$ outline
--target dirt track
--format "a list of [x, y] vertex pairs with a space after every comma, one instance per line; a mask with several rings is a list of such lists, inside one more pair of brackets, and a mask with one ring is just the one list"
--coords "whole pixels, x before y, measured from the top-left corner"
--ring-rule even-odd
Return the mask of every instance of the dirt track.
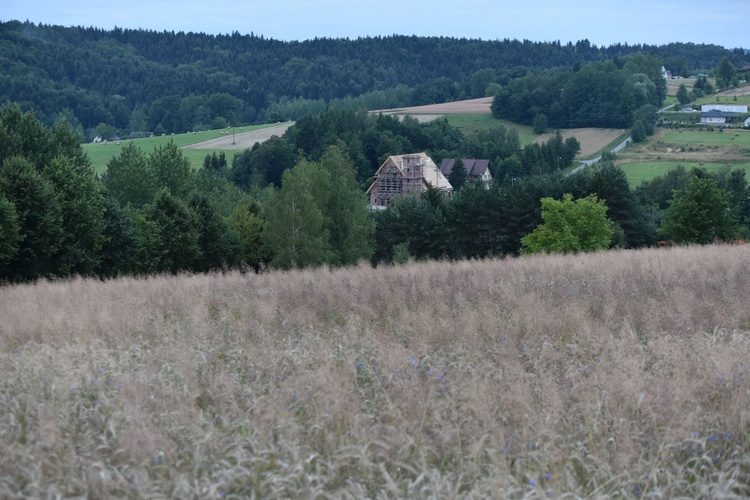
[[235, 133], [234, 135], [229, 131], [226, 136], [182, 147], [184, 149], [205, 149], [209, 150], [213, 149], [224, 150], [243, 150], [251, 147], [257, 142], [265, 142], [273, 136], [282, 136], [287, 129], [293, 124], [293, 121], [273, 126], [248, 132]]

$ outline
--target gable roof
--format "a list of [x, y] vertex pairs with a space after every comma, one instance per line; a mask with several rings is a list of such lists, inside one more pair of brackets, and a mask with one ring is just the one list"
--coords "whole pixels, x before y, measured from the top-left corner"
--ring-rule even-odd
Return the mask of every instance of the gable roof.
[[404, 160], [406, 158], [420, 157], [423, 170], [423, 182], [439, 190], [446, 191], [452, 191], [453, 187], [434, 162], [425, 152], [400, 155], [392, 155], [387, 158], [375, 174], [375, 180], [367, 190], [368, 195], [378, 182], [379, 175], [390, 166], [394, 166], [398, 169], [402, 176], [406, 176], [403, 170]]
[[[479, 177], [485, 174], [489, 167], [489, 159], [462, 159], [462, 160], [469, 176], [474, 176]], [[440, 165], [440, 171], [444, 176], [448, 176], [452, 170], [453, 166], [455, 163], [456, 159], [452, 158], [446, 158], [448, 159], [443, 159]]]
[[703, 112], [700, 114], [701, 118], [707, 117], [720, 118], [722, 117], [725, 118], [737, 116], [733, 113], [729, 113], [714, 109], [709, 111]]

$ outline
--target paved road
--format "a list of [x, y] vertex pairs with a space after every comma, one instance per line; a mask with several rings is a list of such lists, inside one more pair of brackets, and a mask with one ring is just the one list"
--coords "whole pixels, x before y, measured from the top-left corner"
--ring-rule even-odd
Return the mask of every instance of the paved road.
[[[594, 164], [600, 161], [602, 157], [600, 156], [593, 159], [589, 160], [582, 161], [580, 166], [577, 167], [566, 175], [571, 175], [576, 173], [582, 169]], [[616, 153], [626, 147], [629, 142], [632, 142], [632, 139], [629, 135], [625, 140], [613, 148], [610, 152]]]

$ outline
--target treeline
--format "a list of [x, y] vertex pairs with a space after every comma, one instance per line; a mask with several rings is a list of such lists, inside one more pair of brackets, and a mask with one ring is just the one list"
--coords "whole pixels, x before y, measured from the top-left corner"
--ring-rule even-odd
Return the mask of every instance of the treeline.
[[321, 114], [304, 116], [281, 137], [276, 137], [234, 156], [231, 169], [225, 173], [235, 184], [246, 190], [271, 185], [280, 188], [283, 172], [295, 164], [299, 153], [313, 160], [318, 160], [329, 147], [338, 145], [356, 165], [356, 177], [363, 191], [371, 184], [374, 174], [389, 155], [425, 151], [438, 165], [445, 157], [484, 158], [491, 160], [492, 175], [497, 178], [549, 173], [569, 168], [580, 149], [580, 143], [574, 138], [563, 140], [558, 133], [545, 143], [535, 143], [522, 148], [517, 130], [499, 124], [490, 129], [467, 136], [443, 119], [422, 123], [411, 117], [400, 118], [396, 116], [330, 108]]
[[714, 45], [673, 44], [658, 46], [620, 44], [599, 48], [586, 40], [570, 43], [507, 40], [486, 41], [435, 37], [396, 36], [349, 39], [317, 39], [300, 42], [283, 42], [251, 34], [215, 35], [134, 30], [52, 26], [12, 21], [0, 24], [0, 103], [17, 102], [25, 110], [32, 110], [48, 127], [63, 117], [82, 136], [125, 134], [137, 132], [173, 133], [245, 123], [273, 122], [321, 112], [328, 106], [373, 109], [441, 102], [490, 95], [531, 70], [584, 67], [589, 63], [647, 53], [661, 59], [676, 72], [715, 67], [726, 56], [739, 68], [748, 62], [744, 51], [729, 51]]
[[493, 116], [521, 123], [538, 125], [540, 118], [548, 126], [566, 128], [593, 127], [616, 128], [630, 128], [637, 119], [637, 113], [648, 109], [655, 123], [655, 111], [660, 108], [666, 96], [666, 80], [662, 77], [660, 61], [652, 55], [635, 54], [627, 57], [589, 64], [581, 68], [558, 68], [546, 71], [529, 71], [524, 75], [512, 80], [497, 90], [492, 105]]

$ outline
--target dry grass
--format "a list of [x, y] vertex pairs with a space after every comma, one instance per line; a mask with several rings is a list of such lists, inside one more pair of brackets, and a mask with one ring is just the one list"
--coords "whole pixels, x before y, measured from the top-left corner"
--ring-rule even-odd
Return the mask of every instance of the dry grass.
[[[600, 152], [606, 147], [625, 133], [625, 129], [582, 128], [581, 128], [575, 129], [561, 129], [560, 133], [563, 140], [574, 137], [578, 140], [581, 145], [581, 150], [578, 156], [584, 158], [588, 157]], [[538, 136], [534, 142], [541, 144], [547, 142], [554, 136], [555, 132], [549, 132]]]
[[41, 497], [360, 498], [613, 497], [745, 497], [750, 495], [750, 387], [746, 372], [750, 354], [750, 251], [740, 245], [455, 263], [436, 262], [396, 267], [306, 271], [258, 275], [207, 275], [109, 281], [77, 280], [0, 288], [0, 497]]
[[400, 115], [434, 115], [457, 114], [491, 114], [491, 105], [494, 97], [484, 97], [481, 98], [443, 103], [401, 108], [395, 108], [371, 111], [371, 113], [395, 114]]

